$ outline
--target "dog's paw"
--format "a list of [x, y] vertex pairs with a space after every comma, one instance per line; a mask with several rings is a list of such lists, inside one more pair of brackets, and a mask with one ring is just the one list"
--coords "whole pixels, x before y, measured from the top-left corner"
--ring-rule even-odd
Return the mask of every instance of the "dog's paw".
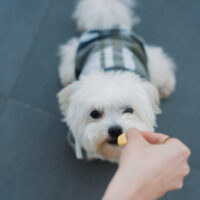
[[169, 97], [175, 89], [176, 82], [174, 74], [171, 74], [166, 80], [162, 86], [158, 88], [159, 90], [159, 94], [161, 99], [165, 99]]

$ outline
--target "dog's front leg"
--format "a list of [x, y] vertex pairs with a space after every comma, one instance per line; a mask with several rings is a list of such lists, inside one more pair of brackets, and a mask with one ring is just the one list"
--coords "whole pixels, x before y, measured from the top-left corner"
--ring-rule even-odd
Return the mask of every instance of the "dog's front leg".
[[75, 77], [75, 59], [76, 53], [78, 46], [78, 39], [74, 37], [75, 38], [70, 39], [66, 44], [60, 46], [59, 54], [61, 59], [59, 69], [59, 74], [60, 80], [62, 85], [65, 86], [73, 81], [74, 81]]
[[165, 53], [161, 47], [151, 46], [146, 45], [145, 48], [147, 55], [148, 61], [148, 65], [150, 76], [151, 82], [158, 88], [159, 92], [161, 98], [166, 98], [174, 91], [176, 82], [174, 73], [175, 65], [173, 60]]

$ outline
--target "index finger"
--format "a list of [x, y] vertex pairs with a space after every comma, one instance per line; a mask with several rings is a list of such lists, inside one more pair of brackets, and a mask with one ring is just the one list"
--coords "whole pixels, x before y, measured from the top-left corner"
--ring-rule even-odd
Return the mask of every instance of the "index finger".
[[163, 143], [168, 136], [168, 135], [163, 134], [159, 133], [149, 132], [145, 131], [141, 131], [142, 136], [151, 144], [163, 144]]

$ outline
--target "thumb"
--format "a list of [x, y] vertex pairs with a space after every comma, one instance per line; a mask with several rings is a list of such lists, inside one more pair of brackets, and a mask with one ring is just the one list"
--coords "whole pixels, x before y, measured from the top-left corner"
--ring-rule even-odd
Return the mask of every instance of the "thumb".
[[135, 128], [130, 128], [132, 129], [127, 129], [129, 130], [125, 133], [127, 133], [127, 137], [128, 143], [129, 144], [136, 146], [138, 145], [139, 146], [143, 145], [147, 145], [149, 144], [142, 135], [140, 131]]

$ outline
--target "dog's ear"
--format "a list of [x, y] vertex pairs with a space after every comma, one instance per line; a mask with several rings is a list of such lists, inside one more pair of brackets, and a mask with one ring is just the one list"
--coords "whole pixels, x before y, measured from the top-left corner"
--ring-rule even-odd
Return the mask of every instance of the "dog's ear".
[[143, 85], [148, 95], [153, 109], [156, 114], [162, 113], [161, 112], [161, 111], [159, 107], [160, 101], [159, 95], [158, 91], [154, 85], [150, 83], [145, 81], [144, 83], [143, 81]]
[[78, 85], [77, 81], [75, 82], [74, 82], [62, 89], [57, 95], [57, 96], [60, 106], [62, 113], [64, 113], [65, 112], [67, 108], [69, 103], [69, 99], [70, 97], [73, 93], [77, 87], [77, 83]]

